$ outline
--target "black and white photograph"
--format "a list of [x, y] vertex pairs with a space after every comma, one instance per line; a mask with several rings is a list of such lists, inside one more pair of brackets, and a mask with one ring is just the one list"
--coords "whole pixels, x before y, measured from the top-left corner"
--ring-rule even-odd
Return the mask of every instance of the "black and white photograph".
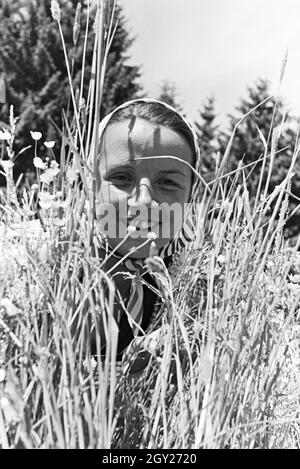
[[84, 464], [118, 464], [134, 467], [143, 464], [200, 464], [200, 450], [300, 449], [300, 337], [300, 2], [296, 0], [39, 0], [0, 0], [0, 450], [43, 450], [90, 450]]

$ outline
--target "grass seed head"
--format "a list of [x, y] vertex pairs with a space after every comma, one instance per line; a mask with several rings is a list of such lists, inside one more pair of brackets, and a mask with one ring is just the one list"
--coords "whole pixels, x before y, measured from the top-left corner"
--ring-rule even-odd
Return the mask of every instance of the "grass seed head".
[[51, 7], [50, 7], [53, 20], [59, 22], [61, 19], [61, 11], [60, 6], [57, 0], [52, 0], [51, 3]]

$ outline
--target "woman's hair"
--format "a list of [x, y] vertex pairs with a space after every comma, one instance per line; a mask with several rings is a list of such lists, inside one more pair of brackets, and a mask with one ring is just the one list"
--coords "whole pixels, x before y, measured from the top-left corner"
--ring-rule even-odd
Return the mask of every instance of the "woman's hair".
[[151, 123], [165, 126], [175, 131], [184, 137], [191, 148], [194, 155], [196, 155], [195, 140], [192, 131], [184, 120], [178, 113], [158, 102], [144, 102], [142, 101], [133, 103], [124, 108], [122, 108], [116, 111], [111, 118], [108, 125], [128, 119], [142, 118]]

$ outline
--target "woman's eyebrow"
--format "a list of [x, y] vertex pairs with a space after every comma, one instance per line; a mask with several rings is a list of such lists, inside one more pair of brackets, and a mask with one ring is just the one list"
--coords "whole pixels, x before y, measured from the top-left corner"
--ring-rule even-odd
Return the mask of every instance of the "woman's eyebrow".
[[[177, 169], [163, 169], [156, 171], [160, 174], [175, 175], [179, 175], [185, 178], [189, 178], [189, 174], [187, 174], [187, 172]], [[115, 164], [110, 165], [107, 169], [109, 171], [113, 171], [116, 169], [134, 169], [134, 164], [131, 163], [127, 161], [125, 162], [119, 162]]]
[[125, 168], [133, 169], [133, 165], [130, 163], [126, 162], [117, 162], [119, 163], [108, 165], [110, 166], [106, 168], [109, 170], [120, 169], [127, 169]]
[[170, 169], [168, 170], [162, 170], [158, 172], [161, 174], [177, 174], [187, 178], [188, 177], [190, 176], [185, 172], [175, 169]]

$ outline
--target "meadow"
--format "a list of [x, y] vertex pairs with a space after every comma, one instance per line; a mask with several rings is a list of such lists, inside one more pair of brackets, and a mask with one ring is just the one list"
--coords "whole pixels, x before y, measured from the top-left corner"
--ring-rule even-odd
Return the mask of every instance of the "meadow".
[[[249, 198], [247, 169], [241, 164], [233, 173], [226, 174], [225, 169], [238, 123], [229, 140], [226, 152], [220, 156], [213, 180], [203, 184], [203, 195], [196, 214], [197, 227], [196, 238], [171, 271], [155, 272], [163, 301], [159, 331], [149, 339], [150, 358], [143, 369], [136, 368], [136, 360], [142, 350], [137, 346], [127, 353], [121, 365], [116, 362], [117, 327], [113, 318], [114, 284], [110, 276], [103, 271], [97, 252], [98, 234], [94, 216], [95, 204], [94, 192], [95, 176], [89, 169], [89, 161], [97, 157], [97, 137], [106, 60], [114, 33], [115, 2], [99, 0], [96, 18], [88, 18], [87, 22], [95, 31], [94, 56], [88, 96], [82, 96], [83, 88], [74, 91], [66, 50], [66, 72], [69, 76], [71, 105], [66, 115], [60, 142], [46, 142], [48, 157], [42, 160], [37, 153], [37, 142], [44, 137], [40, 132], [32, 132], [33, 156], [38, 180], [30, 186], [14, 180], [14, 139], [18, 120], [11, 106], [9, 118], [10, 128], [0, 130], [2, 171], [8, 183], [0, 198], [0, 448], [9, 448], [173, 448], [205, 449], [210, 448], [299, 448], [300, 429], [299, 425], [300, 267], [299, 241], [291, 245], [284, 237], [284, 227], [288, 212], [290, 190], [300, 146], [297, 136], [287, 177], [268, 196], [266, 189], [271, 173], [276, 170], [277, 143], [284, 125], [270, 129], [269, 136], [261, 136], [262, 152], [262, 173], [255, 204]], [[97, 329], [99, 313], [103, 309], [107, 312], [103, 326], [107, 345], [104, 360], [94, 360], [87, 341], [93, 323], [96, 327], [97, 347], [100, 356], [101, 335]], [[65, 48], [60, 22], [62, 11], [57, 1], [51, 1], [51, 8]], [[60, 144], [60, 163], [55, 160], [53, 146]], [[97, 298], [93, 293], [95, 285], [103, 285], [103, 291]], [[85, 59], [82, 55], [82, 80], [84, 79]], [[244, 119], [252, 119], [251, 111]], [[78, 280], [83, 270], [83, 281]]]

